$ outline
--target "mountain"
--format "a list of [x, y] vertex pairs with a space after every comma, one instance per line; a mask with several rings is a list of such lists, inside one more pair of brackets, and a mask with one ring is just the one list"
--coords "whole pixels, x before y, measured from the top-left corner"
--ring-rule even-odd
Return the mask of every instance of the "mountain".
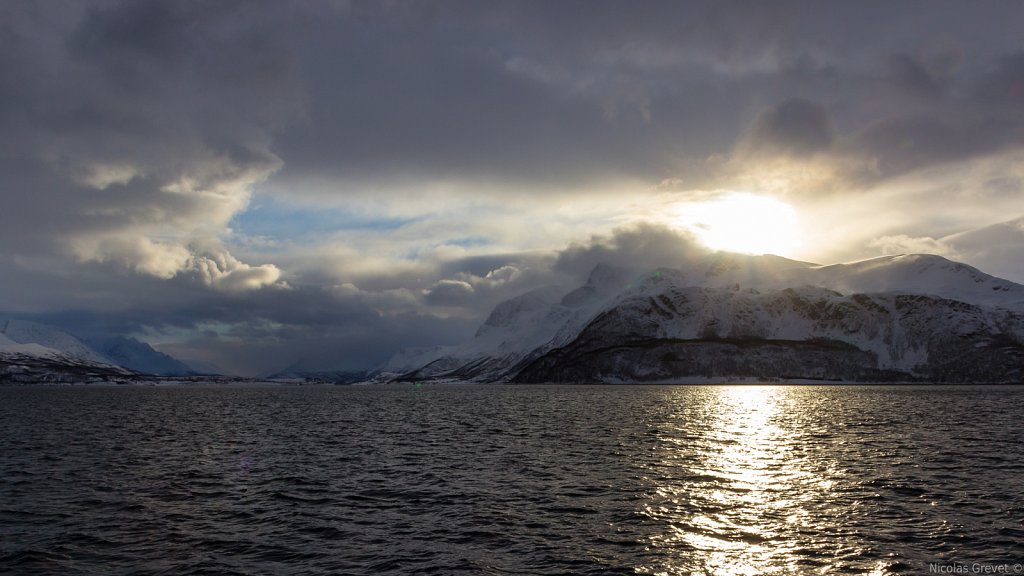
[[17, 343], [24, 344], [36, 344], [68, 357], [99, 364], [111, 364], [110, 359], [95, 351], [79, 339], [64, 331], [52, 326], [34, 322], [19, 320], [0, 320], [0, 333]]
[[0, 321], [0, 382], [28, 383], [33, 382], [83, 382], [116, 381], [138, 375], [133, 371], [115, 364], [70, 334], [48, 325], [18, 320]]
[[525, 362], [556, 346], [568, 343], [613, 291], [627, 276], [620, 271], [604, 266], [597, 266], [586, 284], [568, 293], [555, 286], [542, 287], [501, 303], [496, 307], [478, 330], [473, 340], [463, 345], [452, 348], [446, 354], [396, 379], [402, 380], [436, 379], [440, 378], [481, 381], [503, 379]]
[[809, 283], [844, 293], [873, 293], [894, 291], [929, 295], [982, 305], [1024, 305], [1024, 286], [989, 275], [965, 264], [954, 262], [935, 255], [914, 254], [910, 255], [887, 256], [853, 263], [811, 268], [802, 274], [794, 274]]
[[13, 319], [0, 321], [0, 382], [82, 382], [115, 381], [146, 375], [180, 376], [196, 374], [190, 367], [170, 356], [154, 350], [150, 345], [132, 338], [116, 337], [85, 342], [56, 327], [40, 323]]
[[406, 348], [398, 351], [389, 360], [370, 371], [366, 376], [371, 381], [388, 381], [400, 377], [436, 360], [450, 352], [450, 347], [440, 346], [432, 347], [422, 347]]
[[498, 305], [473, 339], [397, 379], [446, 379], [529, 382], [648, 382], [719, 378], [863, 381], [1012, 382], [1024, 381], [1024, 287], [986, 274], [974, 268], [933, 255], [888, 256], [854, 263], [822, 266], [775, 257], [716, 253], [689, 262], [681, 268], [660, 268], [643, 274], [598, 265], [583, 286], [564, 293], [556, 288], [543, 288]]
[[148, 344], [131, 337], [118, 336], [92, 342], [92, 348], [113, 362], [123, 367], [139, 372], [149, 374], [175, 376], [191, 375], [197, 373], [192, 368], [173, 357], [155, 350]]
[[328, 370], [307, 366], [301, 360], [279, 371], [267, 374], [263, 378], [270, 380], [287, 380], [314, 383], [349, 384], [365, 380], [367, 376], [367, 371], [339, 370]]

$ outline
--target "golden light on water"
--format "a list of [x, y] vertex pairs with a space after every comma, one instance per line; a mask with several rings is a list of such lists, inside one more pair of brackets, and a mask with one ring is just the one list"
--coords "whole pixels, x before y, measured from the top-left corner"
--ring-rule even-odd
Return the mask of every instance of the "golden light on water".
[[801, 234], [799, 218], [796, 209], [791, 205], [773, 198], [748, 193], [732, 192], [701, 202], [679, 204], [673, 217], [676, 224], [690, 230], [702, 243], [715, 250], [753, 254], [792, 255], [801, 245]]
[[653, 538], [652, 547], [674, 550], [679, 562], [661, 567], [644, 567], [652, 573], [668, 575], [709, 574], [735, 576], [800, 573], [797, 532], [821, 520], [817, 516], [821, 503], [829, 501], [832, 484], [814, 470], [819, 464], [808, 463], [800, 452], [800, 441], [785, 420], [789, 401], [784, 388], [765, 386], [710, 387], [703, 403], [681, 407], [678, 415], [680, 432], [698, 420], [697, 428], [713, 431], [704, 436], [666, 439], [663, 464], [682, 473], [658, 488], [655, 501], [645, 512], [668, 526], [668, 531]]
[[771, 420], [777, 408], [773, 388], [730, 387], [717, 389], [719, 397], [719, 419], [713, 445], [720, 447], [706, 462], [704, 473], [726, 479], [724, 485], [708, 492], [711, 514], [695, 516], [696, 525], [712, 536], [689, 533], [689, 544], [707, 553], [705, 566], [717, 574], [744, 575], [759, 575], [777, 551], [765, 544], [771, 537], [771, 526], [765, 526], [759, 517], [765, 514], [775, 516], [774, 509], [779, 504], [773, 494], [780, 476], [785, 476], [785, 452], [778, 441], [781, 431]]

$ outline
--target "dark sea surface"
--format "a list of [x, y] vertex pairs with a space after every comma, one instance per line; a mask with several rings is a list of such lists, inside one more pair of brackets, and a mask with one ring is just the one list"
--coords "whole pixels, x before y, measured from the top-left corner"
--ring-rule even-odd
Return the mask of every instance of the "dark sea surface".
[[0, 388], [0, 574], [22, 574], [927, 574], [988, 567], [1014, 573], [1024, 558], [1024, 387], [720, 386], [497, 386], [412, 384], [386, 387], [45, 387]]

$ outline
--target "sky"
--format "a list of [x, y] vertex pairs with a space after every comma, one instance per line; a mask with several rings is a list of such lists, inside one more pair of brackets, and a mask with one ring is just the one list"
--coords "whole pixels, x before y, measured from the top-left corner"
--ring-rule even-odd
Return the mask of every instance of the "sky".
[[597, 262], [679, 266], [693, 251], [734, 250], [826, 264], [907, 252], [939, 254], [1024, 283], [1024, 2], [782, 2], [174, 1], [11, 0], [0, 6], [0, 315], [46, 321], [81, 336], [130, 335], [195, 365], [248, 376], [292, 367], [313, 370], [370, 368], [401, 347], [457, 343], [470, 337], [495, 303], [542, 285], [580, 285]]

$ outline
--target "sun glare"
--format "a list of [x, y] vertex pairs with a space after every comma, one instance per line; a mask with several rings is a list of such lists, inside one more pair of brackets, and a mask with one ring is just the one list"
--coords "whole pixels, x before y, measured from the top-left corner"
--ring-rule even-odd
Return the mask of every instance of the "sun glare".
[[690, 230], [704, 245], [716, 250], [754, 254], [791, 255], [800, 245], [800, 232], [797, 212], [791, 205], [775, 199], [748, 193], [735, 192], [723, 195], [707, 201], [679, 205], [676, 222]]

